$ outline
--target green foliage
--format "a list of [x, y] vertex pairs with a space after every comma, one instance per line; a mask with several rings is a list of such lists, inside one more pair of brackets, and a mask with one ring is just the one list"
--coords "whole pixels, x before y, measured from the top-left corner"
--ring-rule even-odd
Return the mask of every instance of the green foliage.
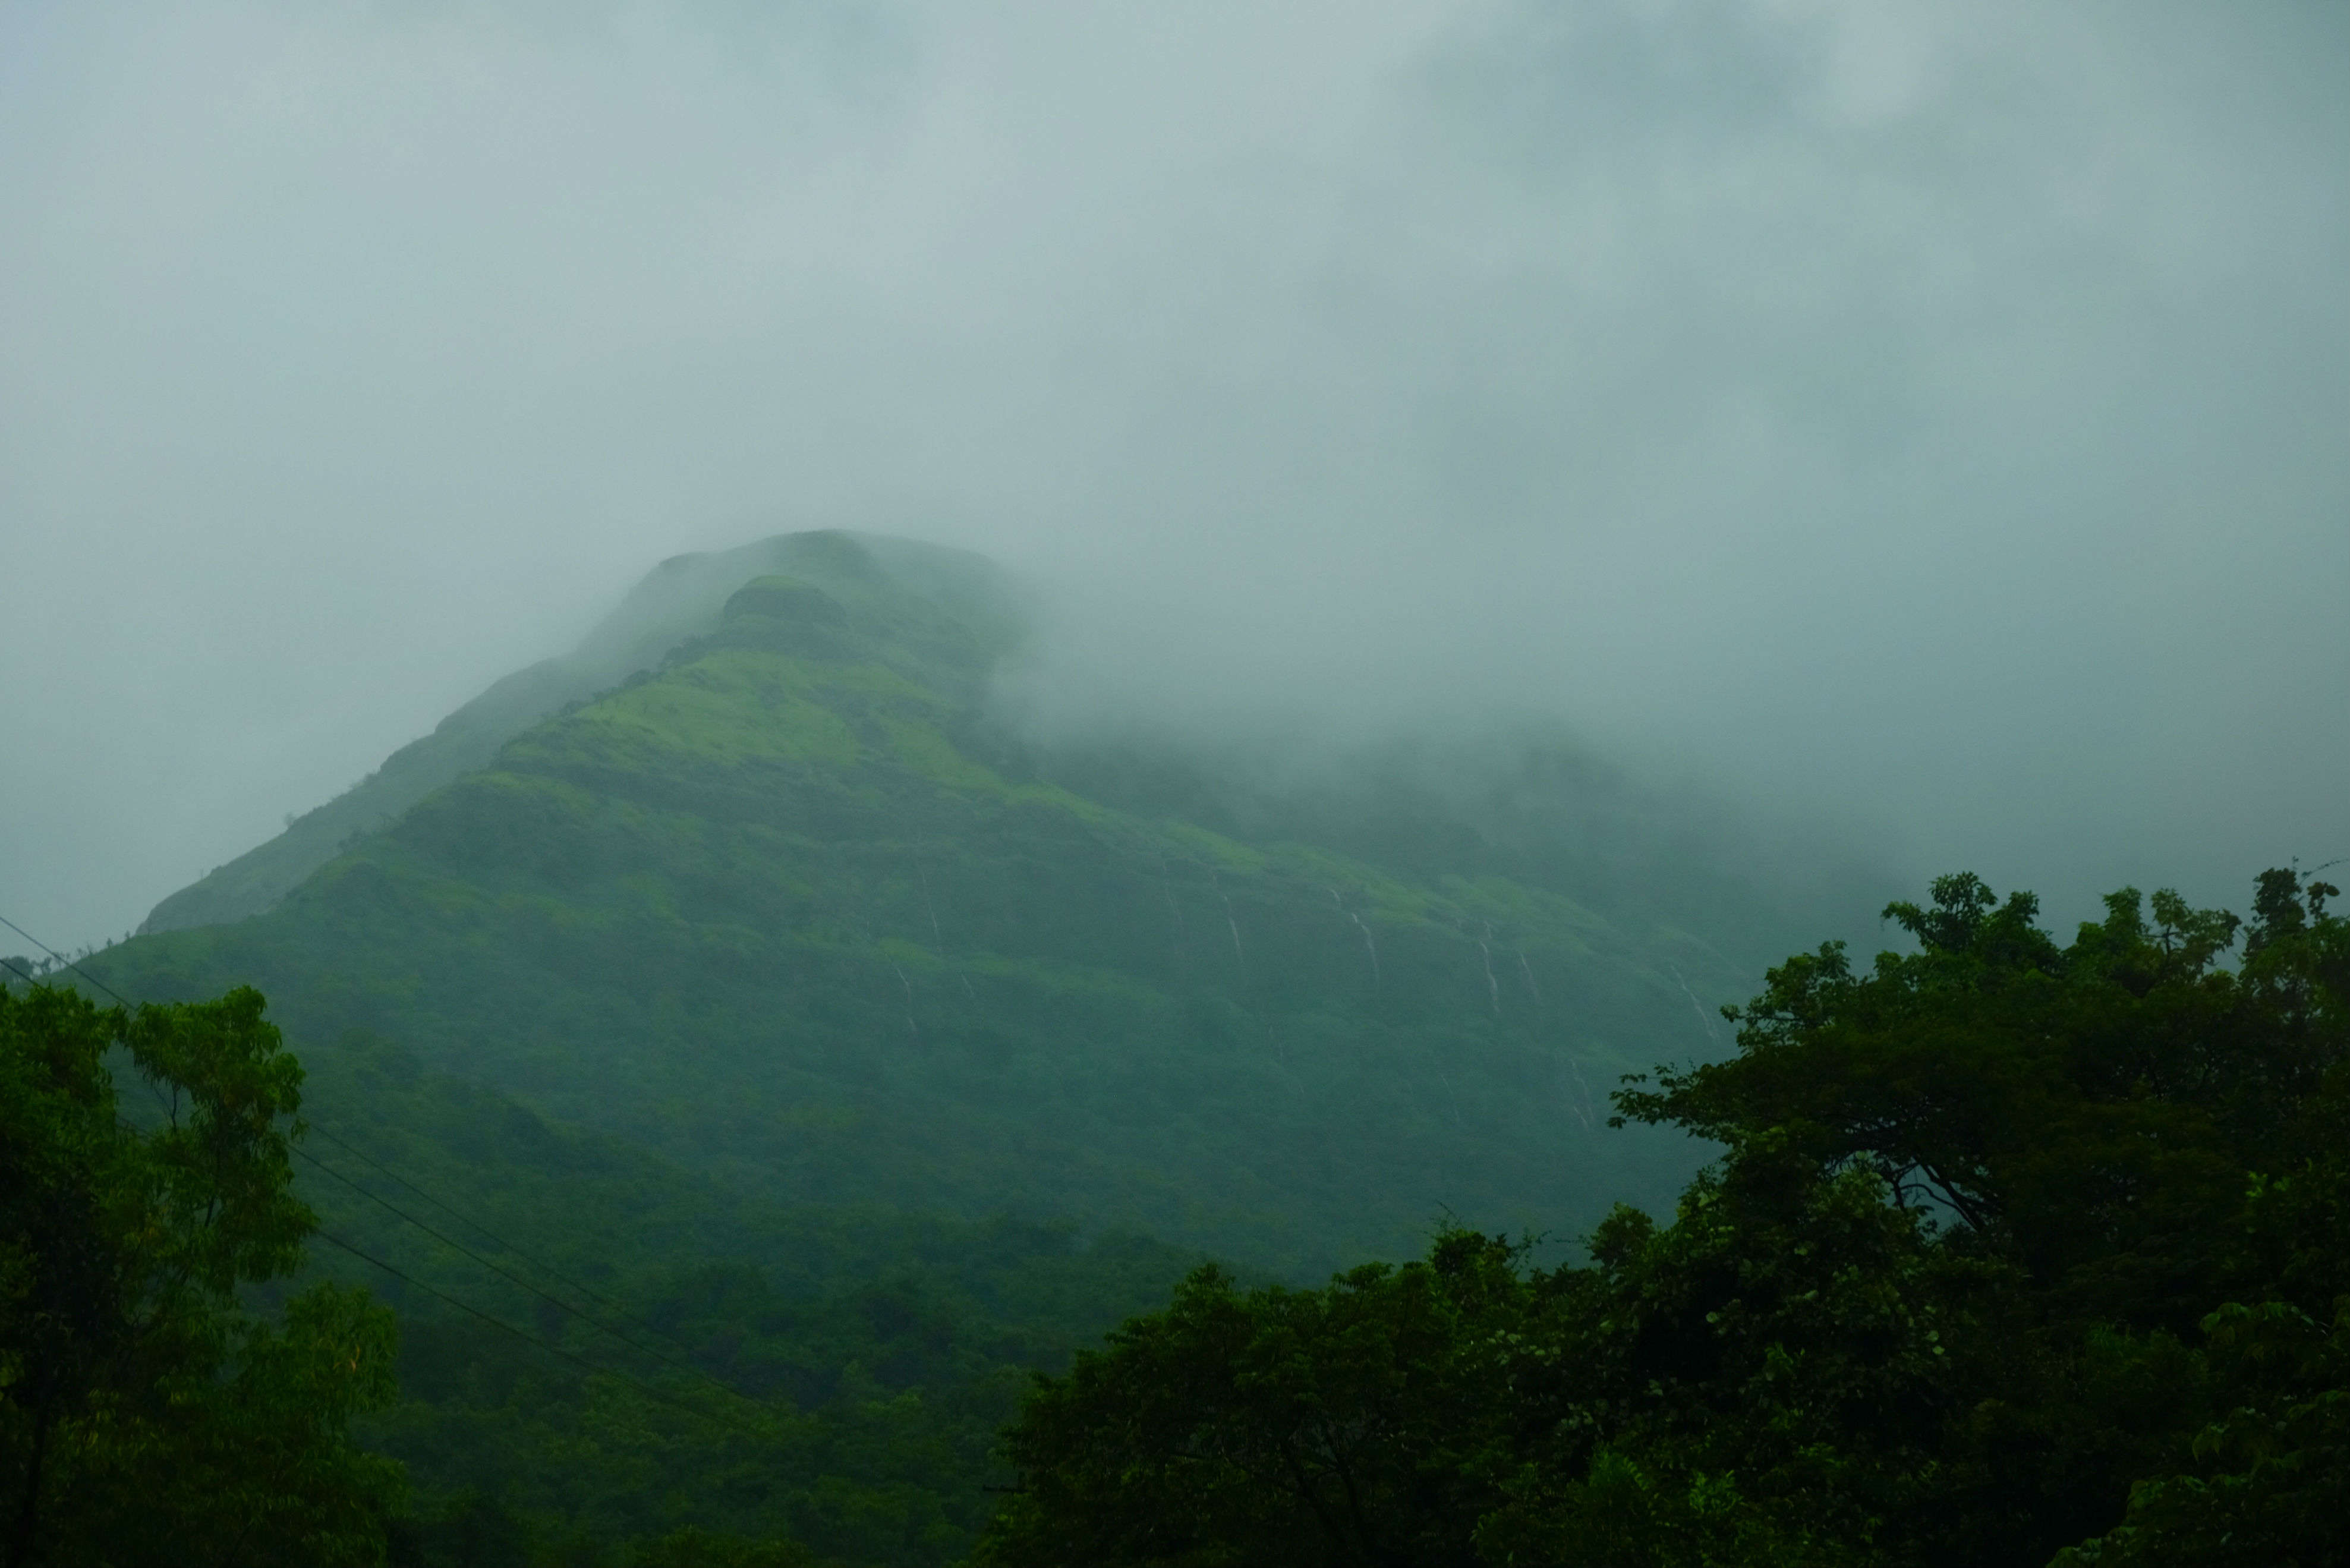
[[1465, 1232], [1440, 1236], [1426, 1263], [1357, 1268], [1318, 1293], [1268, 1287], [1244, 1293], [1212, 1266], [1191, 1274], [1167, 1310], [1113, 1334], [1107, 1353], [1083, 1357], [1066, 1378], [1044, 1383], [1010, 1436], [1011, 1453], [1025, 1482], [982, 1550], [980, 1563], [1211, 1563], [1270, 1561], [1464, 1563], [1466, 1537], [1492, 1488], [1474, 1474], [1491, 1416], [1506, 1409], [1507, 1343], [1496, 1335], [1523, 1314], [1516, 1249]]
[[[381, 1559], [384, 1516], [400, 1494], [397, 1467], [356, 1449], [346, 1433], [351, 1418], [390, 1402], [394, 1344], [390, 1315], [359, 1293], [323, 1283], [293, 1298], [274, 1324], [240, 1312], [235, 1291], [294, 1269], [314, 1218], [289, 1189], [288, 1140], [302, 1079], [252, 991], [235, 991], [216, 1002], [102, 1012], [72, 992], [36, 986], [20, 995], [0, 989], [0, 1496], [9, 1564], [144, 1562], [356, 1564]], [[108, 1055], [116, 1050], [156, 1096], [156, 1116], [136, 1127], [120, 1115]]]
[[[690, 1528], [743, 1542], [800, 1542], [828, 1562], [917, 1565], [953, 1562], [969, 1548], [1006, 1472], [993, 1449], [1033, 1366], [1056, 1367], [1105, 1328], [1162, 1297], [1193, 1256], [1135, 1237], [1008, 1220], [969, 1221], [879, 1210], [785, 1206], [709, 1180], [611, 1137], [551, 1124], [492, 1090], [421, 1069], [411, 1055], [383, 1041], [351, 1036], [318, 1056], [310, 1103], [354, 1107], [308, 1145], [331, 1166], [581, 1311], [567, 1314], [312, 1168], [300, 1184], [331, 1231], [412, 1277], [605, 1370], [588, 1374], [397, 1280], [381, 1285], [402, 1321], [399, 1403], [359, 1425], [365, 1440], [409, 1467], [418, 1503], [395, 1539], [395, 1562], [470, 1568], [559, 1563], [621, 1567], [637, 1548]], [[365, 1161], [369, 1159], [462, 1206], [490, 1232], [474, 1231]], [[348, 1254], [321, 1251], [313, 1267], [331, 1278], [368, 1276]]]
[[[2337, 1063], [2296, 1122], [2289, 1144], [2315, 1150], [2280, 1171], [2255, 1176], [2245, 1206], [2231, 1282], [2248, 1299], [2224, 1303], [2203, 1320], [2215, 1417], [2192, 1436], [2189, 1461], [2172, 1473], [2151, 1473], [2134, 1489], [2124, 1524], [2060, 1557], [2062, 1568], [2160, 1563], [2217, 1568], [2258, 1564], [2314, 1565], [2350, 1560], [2350, 1520], [2340, 1501], [2350, 1494], [2350, 1068]], [[2280, 921], [2272, 912], [2264, 923], [2268, 938], [2248, 963], [2293, 967], [2277, 983], [2312, 981], [2321, 1007], [2341, 1005], [2344, 955], [2338, 923]]]
[[1493, 1561], [1549, 1561], [1596, 1531], [1622, 1563], [1827, 1563], [1879, 1561], [1885, 1542], [1940, 1501], [1939, 1435], [1957, 1405], [1958, 1369], [1970, 1357], [1969, 1304], [1998, 1288], [2000, 1272], [1937, 1252], [1872, 1175], [1856, 1171], [1826, 1179], [1782, 1150], [1700, 1179], [1684, 1198], [1674, 1225], [1659, 1230], [1635, 1211], [1621, 1211], [1592, 1239], [1596, 1266], [1551, 1277], [1517, 1386], [1546, 1438], [1521, 1445], [1508, 1503], [1482, 1525], [1478, 1539]]
[[[2350, 925], [2325, 910], [2333, 888], [2272, 871], [2246, 929], [2230, 916], [2124, 891], [2065, 948], [2034, 927], [2028, 896], [1999, 901], [1974, 877], [1943, 877], [1929, 906], [1890, 909], [1920, 947], [1856, 975], [1835, 945], [1789, 961], [1742, 1018], [1739, 1054], [1618, 1095], [1625, 1116], [1689, 1126], [1724, 1146], [1664, 1226], [1626, 1207], [1594, 1230], [1586, 1263], [1533, 1272], [1502, 1242], [1451, 1234], [1422, 1265], [1342, 1276], [1320, 1293], [1238, 1292], [1211, 1270], [1030, 1398], [1009, 1439], [1023, 1487], [995, 1522], [982, 1560], [1149, 1565], [1229, 1563], [2040, 1564], [2340, 1563], [2350, 1549], [2340, 1499], [2350, 1490]], [[2241, 929], [2248, 940], [2236, 969], [2218, 962]]]
[[818, 1568], [819, 1560], [808, 1549], [788, 1542], [757, 1541], [715, 1535], [691, 1526], [636, 1547], [626, 1559], [627, 1568]]
[[2155, 1563], [2188, 1568], [2311, 1568], [2350, 1560], [2350, 1299], [2328, 1324], [2317, 1323], [2287, 1303], [2227, 1304], [2204, 1320], [2203, 1330], [2220, 1381], [2222, 1414], [2193, 1436], [2191, 1468], [2146, 1479], [2132, 1491], [2126, 1521], [2110, 1533], [2058, 1554], [2057, 1568], [2099, 1568]]
[[1938, 1256], [1872, 1177], [1856, 1172], [1822, 1183], [1784, 1163], [1700, 1181], [1670, 1228], [1622, 1210], [1594, 1236], [1595, 1266], [1527, 1272], [1522, 1249], [1461, 1231], [1440, 1238], [1425, 1263], [1354, 1271], [1321, 1292], [1239, 1291], [1213, 1269], [1193, 1275], [1166, 1311], [1120, 1330], [1107, 1350], [1040, 1386], [1010, 1437], [1024, 1488], [999, 1518], [981, 1561], [1147, 1564], [1236, 1563], [1868, 1563], [1875, 1541], [1937, 1501], [1932, 1450], [1956, 1401], [1951, 1345], [1963, 1324], [1951, 1306], [1997, 1286], [1998, 1271]]
[[[610, 1138], [551, 1126], [492, 1091], [431, 1073], [380, 1040], [346, 1039], [307, 1082], [248, 991], [201, 1006], [104, 1012], [67, 991], [0, 992], [7, 1164], [0, 1415], [7, 1505], [31, 1500], [35, 1550], [9, 1562], [378, 1562], [458, 1568], [680, 1563], [937, 1564], [965, 1552], [1004, 1472], [993, 1449], [1031, 1367], [1060, 1366], [1076, 1346], [1160, 1294], [1191, 1260], [1134, 1236], [1078, 1238], [1070, 1227], [777, 1206], [730, 1190]], [[583, 1309], [568, 1314], [290, 1154], [304, 1099], [357, 1108], [310, 1156], [458, 1231], [465, 1228], [365, 1161], [393, 1162], [424, 1191], [453, 1193], [528, 1260], [471, 1231], [476, 1251]], [[466, 1302], [602, 1370], [589, 1373], [452, 1308], [434, 1290]], [[318, 1215], [329, 1232], [415, 1280], [386, 1279], [341, 1249], [302, 1254]], [[159, 1096], [116, 1107], [109, 1063], [124, 1059]], [[402, 1324], [396, 1349], [390, 1314], [346, 1280], [381, 1282]]]
[[2192, 1324], [2220, 1276], [2209, 1246], [2240, 1202], [2243, 1173], [2276, 1158], [2275, 1138], [2350, 1038], [2350, 1029], [2294, 955], [2316, 937], [2282, 922], [2307, 919], [2298, 901], [2263, 909], [2241, 972], [2220, 967], [2239, 924], [2225, 911], [2192, 911], [2172, 893], [2156, 894], [2151, 924], [2134, 888], [2112, 895], [2106, 921], [2085, 924], [2068, 949], [2036, 929], [2029, 894], [1997, 904], [1977, 878], [1938, 879], [1931, 909], [1898, 903], [1887, 909], [1920, 944], [1917, 954], [1880, 953], [1871, 974], [1856, 976], [1836, 942], [1772, 971], [1764, 994], [1742, 1012], [1737, 1058], [1659, 1075], [1660, 1089], [1619, 1095], [1626, 1116], [1683, 1126], [1739, 1150], [1759, 1137], [1791, 1137], [1808, 1158], [1877, 1170], [1902, 1203], [1921, 1204], [2048, 1282], [2064, 1282], [2085, 1312], [2183, 1329]]

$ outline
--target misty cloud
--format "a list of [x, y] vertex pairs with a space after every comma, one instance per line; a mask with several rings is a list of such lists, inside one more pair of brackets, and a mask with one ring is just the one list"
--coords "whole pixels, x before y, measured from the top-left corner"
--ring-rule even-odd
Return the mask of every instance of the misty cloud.
[[153, 900], [344, 785], [503, 671], [567, 645], [660, 556], [817, 524], [895, 530], [989, 551], [1045, 583], [1056, 610], [1012, 700], [1049, 726], [1121, 721], [1376, 731], [1490, 712], [1556, 713], [1633, 763], [1836, 824], [1915, 873], [1962, 865], [2041, 887], [2063, 911], [2126, 877], [2235, 900], [2259, 865], [2350, 852], [2350, 21], [2334, 5], [1843, 5], [1799, 0], [1184, 7], [452, 4], [12, 8], [0, 30], [0, 909], [75, 942], [131, 927]]

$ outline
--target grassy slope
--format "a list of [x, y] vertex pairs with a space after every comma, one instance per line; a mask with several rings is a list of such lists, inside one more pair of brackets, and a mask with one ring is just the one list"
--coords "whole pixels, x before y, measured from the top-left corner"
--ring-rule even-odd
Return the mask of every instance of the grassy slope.
[[265, 912], [354, 841], [386, 827], [432, 791], [489, 764], [504, 742], [563, 705], [590, 697], [658, 660], [681, 639], [704, 628], [744, 582], [774, 569], [811, 571], [822, 580], [840, 583], [845, 560], [852, 594], [863, 563], [878, 558], [920, 598], [948, 610], [991, 648], [1002, 648], [1016, 636], [1022, 612], [1018, 593], [988, 562], [964, 553], [869, 535], [847, 549], [844, 535], [781, 535], [728, 552], [672, 557], [652, 571], [577, 649], [504, 677], [343, 794], [287, 823], [286, 830], [161, 901], [140, 929], [149, 933], [234, 921]]
[[1072, 792], [978, 720], [990, 645], [841, 540], [817, 564], [827, 587], [775, 576], [745, 588], [717, 631], [681, 647], [665, 667], [523, 732], [485, 769], [432, 794], [387, 831], [359, 841], [260, 919], [141, 939], [109, 955], [149, 995], [257, 980], [302, 1040], [363, 1025], [562, 1119], [605, 1129], [794, 1202], [862, 1203], [1135, 1225], [1285, 1268], [1409, 1250], [1440, 1211], [1488, 1226], [1573, 1231], [1617, 1197], [1656, 1197], [1686, 1171], [1682, 1151], [1600, 1127], [1615, 1075], [1706, 1044], [1690, 994], [1738, 995], [1743, 977], [1701, 940], [1648, 917], [1631, 919], [1422, 846], [1383, 865], [1374, 832], [1346, 851], [1298, 841], [1277, 814], [1254, 839]]

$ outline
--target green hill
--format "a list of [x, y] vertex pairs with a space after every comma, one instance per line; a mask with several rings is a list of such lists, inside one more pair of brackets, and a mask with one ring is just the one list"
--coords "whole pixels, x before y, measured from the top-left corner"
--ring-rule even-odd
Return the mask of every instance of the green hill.
[[1663, 1207], [1701, 1154], [1679, 1136], [1604, 1125], [1617, 1075], [1727, 1048], [1711, 1007], [1750, 994], [1765, 962], [1883, 894], [1771, 852], [1699, 808], [1642, 791], [1554, 733], [1486, 732], [1326, 754], [1146, 740], [1041, 745], [1000, 716], [992, 698], [1030, 622], [1021, 588], [979, 557], [897, 540], [816, 532], [663, 564], [579, 650], [504, 680], [347, 794], [159, 906], [141, 935], [88, 961], [110, 987], [150, 1001], [259, 985], [309, 1071], [303, 1189], [326, 1220], [315, 1267], [370, 1283], [400, 1312], [403, 1404], [370, 1429], [421, 1485], [402, 1563], [583, 1562], [683, 1525], [799, 1538], [847, 1563], [942, 1563], [967, 1547], [1003, 1472], [990, 1447], [1025, 1376], [1150, 1303], [1203, 1251], [1288, 1278], [1418, 1251], [1438, 1220], [1573, 1239], [1620, 1198]]
[[[108, 956], [143, 995], [199, 994], [238, 980], [261, 985], [298, 1046], [362, 1027], [561, 1121], [606, 1132], [776, 1199], [1130, 1225], [1283, 1270], [1409, 1250], [1440, 1213], [1490, 1227], [1572, 1232], [1618, 1197], [1662, 1199], [1693, 1163], [1684, 1147], [1604, 1129], [1604, 1096], [1620, 1073], [1711, 1048], [1711, 1009], [1750, 990], [1755, 965], [1722, 950], [1732, 929], [1763, 953], [1787, 926], [1680, 824], [1561, 746], [1388, 753], [1305, 774], [1130, 746], [1041, 753], [988, 717], [988, 679], [1019, 636], [1017, 596], [981, 560], [904, 543], [818, 532], [665, 566], [583, 653], [500, 685], [318, 817], [352, 825], [329, 846], [309, 822], [159, 908], [147, 935]], [[244, 919], [164, 930], [197, 911], [267, 904]]]

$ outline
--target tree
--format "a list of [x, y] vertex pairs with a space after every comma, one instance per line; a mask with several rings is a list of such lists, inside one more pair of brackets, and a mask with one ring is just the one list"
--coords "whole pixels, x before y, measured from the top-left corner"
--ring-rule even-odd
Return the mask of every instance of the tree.
[[2029, 894], [2001, 899], [1972, 876], [1939, 878], [1929, 904], [1887, 908], [1918, 946], [1856, 974], [1838, 943], [1789, 960], [1743, 1011], [1736, 1057], [1633, 1081], [1617, 1117], [1676, 1125], [1721, 1146], [1666, 1226], [1621, 1208], [1589, 1238], [1590, 1264], [1524, 1274], [1498, 1241], [1450, 1234], [1424, 1264], [1346, 1274], [1321, 1292], [1242, 1292], [1211, 1270], [1034, 1397], [1009, 1437], [1023, 1483], [991, 1539], [992, 1560], [1109, 1564], [1572, 1563], [1607, 1568], [2042, 1564], [2067, 1547], [2066, 1568], [2340, 1563], [2350, 1551], [2340, 1505], [2350, 1473], [2350, 923], [2326, 911], [2333, 887], [2276, 870], [2261, 877], [2252, 921], [2124, 888], [2064, 946], [2040, 929]]
[[2339, 947], [2341, 920], [2324, 915], [2327, 885], [2267, 873], [2241, 968], [2221, 965], [2242, 924], [2231, 913], [2193, 909], [2168, 890], [2153, 896], [2151, 923], [2136, 888], [2110, 895], [2105, 921], [2085, 923], [2068, 948], [2038, 929], [2031, 894], [2000, 900], [1974, 876], [1937, 878], [1930, 908], [1896, 902], [1885, 911], [1918, 942], [1916, 954], [1879, 953], [1871, 973], [1856, 975], [1838, 942], [1770, 971], [1762, 996], [1728, 1015], [1742, 1023], [1734, 1059], [1659, 1074], [1659, 1088], [1619, 1093], [1619, 1117], [1677, 1125], [1739, 1150], [1761, 1137], [1786, 1138], [1826, 1168], [1864, 1166], [1886, 1179], [1896, 1198], [1963, 1231], [1980, 1251], [2014, 1260], [2082, 1315], [2188, 1332], [2211, 1303], [2222, 1261], [2211, 1251], [2241, 1201], [2244, 1171], [2269, 1168], [2286, 1148], [2278, 1141], [2330, 1065], [2350, 1055], [2350, 1020], [2328, 996], [2327, 946]]
[[[2134, 1490], [2121, 1526], [2060, 1556], [2059, 1568], [2133, 1568], [2160, 1563], [2192, 1568], [2309, 1568], [2350, 1559], [2350, 1067], [2336, 1065], [2284, 1141], [2314, 1152], [2251, 1182], [2244, 1210], [2235, 1281], [2244, 1298], [2220, 1305], [2201, 1324], [2214, 1385], [2213, 1418], [2193, 1435], [2187, 1463], [2147, 1478]], [[2281, 940], [2324, 949], [2327, 929], [2322, 922], [2286, 927]]]
[[[121, 1562], [360, 1563], [381, 1559], [385, 1516], [400, 1494], [398, 1468], [356, 1449], [345, 1432], [349, 1417], [390, 1399], [394, 1335], [390, 1314], [359, 1292], [319, 1284], [291, 1298], [273, 1323], [242, 1309], [239, 1290], [286, 1276], [299, 1264], [316, 1218], [289, 1190], [302, 1075], [253, 990], [237, 989], [214, 1002], [100, 1010], [74, 992], [36, 985], [19, 993], [0, 989], [0, 1559], [11, 1567]], [[135, 1125], [118, 1106], [110, 1057], [154, 1092], [152, 1112]]]
[[1517, 1464], [1505, 1503], [1478, 1527], [1484, 1563], [1580, 1563], [1616, 1568], [1672, 1564], [1870, 1564], [1908, 1561], [1949, 1500], [1950, 1480], [1939, 1459], [1947, 1429], [1985, 1352], [1980, 1331], [1986, 1303], [2012, 1282], [2006, 1270], [1944, 1252], [1869, 1171], [1825, 1176], [1786, 1148], [1764, 1146], [1691, 1183], [1669, 1227], [1621, 1208], [1590, 1237], [1592, 1267], [1559, 1270], [1537, 1282], [1537, 1309], [1519, 1334], [1510, 1382], [1522, 1406]]
[[1478, 1562], [1470, 1538], [1482, 1513], [1499, 1500], [1484, 1458], [1515, 1412], [1505, 1385], [1512, 1332], [1522, 1324], [1526, 1282], [1517, 1267], [1520, 1251], [1498, 1240], [1456, 1231], [1440, 1237], [1426, 1262], [1357, 1268], [1319, 1291], [1241, 1287], [1213, 1265], [1187, 1278], [1166, 1312], [1136, 1320], [1112, 1334], [1106, 1352], [1083, 1355], [1065, 1378], [1041, 1379], [1008, 1440], [1024, 1482], [982, 1545], [980, 1563], [1203, 1564], [1268, 1563], [1438, 1567]]
[[[1929, 907], [1897, 902], [1885, 911], [1917, 940], [1916, 953], [1881, 953], [1865, 976], [1831, 943], [1770, 971], [1763, 995], [1742, 1011], [1736, 1058], [1659, 1075], [1659, 1088], [1618, 1094], [1624, 1116], [1678, 1125], [1722, 1142], [1731, 1168], [1765, 1146], [1794, 1148], [1824, 1171], [1866, 1168], [1935, 1227], [1939, 1250], [2021, 1269], [2025, 1287], [2003, 1297], [2004, 1354], [1984, 1364], [1968, 1417], [1947, 1434], [1942, 1459], [1953, 1474], [1952, 1518], [1969, 1521], [1961, 1559], [2028, 1561], [2110, 1526], [2137, 1483], [2180, 1469], [2204, 1406], [2240, 1381], [2227, 1341], [2231, 1301], [2259, 1303], [2293, 1268], [2343, 1253], [2338, 1233], [2303, 1224], [2256, 1257], [2246, 1231], [2247, 1194], [2340, 1143], [2318, 1115], [2324, 1086], [2350, 1063], [2350, 926], [2326, 911], [2333, 887], [2274, 869], [2259, 877], [2252, 921], [2124, 888], [2064, 947], [2038, 929], [2030, 895], [2000, 899], [1970, 875], [1938, 878]], [[2334, 1303], [2305, 1290], [2292, 1310], [2323, 1324]], [[2242, 959], [2231, 969], [2223, 961], [2241, 935]]]

